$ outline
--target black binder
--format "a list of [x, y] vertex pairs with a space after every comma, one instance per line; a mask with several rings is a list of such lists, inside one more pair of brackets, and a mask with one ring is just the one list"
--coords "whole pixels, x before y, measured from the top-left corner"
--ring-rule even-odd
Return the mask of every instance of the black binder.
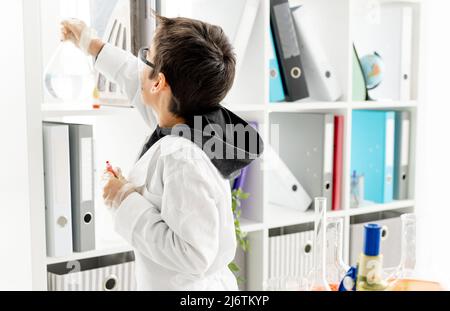
[[309, 93], [301, 60], [300, 45], [298, 41], [298, 37], [296, 33], [292, 16], [288, 0], [271, 0], [271, 6], [270, 10], [271, 14], [271, 23], [277, 55], [281, 68], [282, 78], [287, 101], [295, 101], [309, 97]]

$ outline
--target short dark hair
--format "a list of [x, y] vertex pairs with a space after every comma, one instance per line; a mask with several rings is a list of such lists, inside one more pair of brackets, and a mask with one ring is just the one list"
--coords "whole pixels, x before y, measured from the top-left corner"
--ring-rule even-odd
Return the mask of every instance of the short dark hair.
[[181, 17], [169, 18], [156, 15], [158, 27], [153, 40], [155, 54], [153, 61], [155, 68], [150, 78], [155, 78], [157, 74], [161, 72], [165, 75], [173, 95], [169, 109], [174, 114], [180, 117], [186, 118], [207, 113], [218, 108], [233, 85], [235, 74], [236, 60], [233, 48], [221, 27], [213, 25], [197, 20]]

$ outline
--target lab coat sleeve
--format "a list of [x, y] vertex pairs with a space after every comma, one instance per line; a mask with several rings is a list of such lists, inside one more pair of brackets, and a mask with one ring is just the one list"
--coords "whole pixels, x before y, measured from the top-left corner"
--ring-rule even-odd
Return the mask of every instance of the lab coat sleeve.
[[126, 198], [117, 211], [115, 219], [116, 231], [126, 239], [134, 247], [145, 256], [164, 267], [171, 270], [197, 275], [201, 275], [207, 271], [217, 256], [219, 245], [219, 215], [211, 186], [205, 179], [203, 168], [183, 163], [182, 165], [177, 165], [178, 169], [165, 180], [161, 212], [139, 194], [135, 193]]
[[128, 99], [135, 108], [138, 109], [144, 120], [151, 128], [156, 127], [156, 117], [154, 111], [147, 105], [143, 103], [140, 89], [138, 71], [138, 60], [134, 55], [121, 49], [106, 43], [96, 59], [95, 65], [95, 69], [106, 77], [110, 81], [117, 84], [121, 90], [125, 93]]

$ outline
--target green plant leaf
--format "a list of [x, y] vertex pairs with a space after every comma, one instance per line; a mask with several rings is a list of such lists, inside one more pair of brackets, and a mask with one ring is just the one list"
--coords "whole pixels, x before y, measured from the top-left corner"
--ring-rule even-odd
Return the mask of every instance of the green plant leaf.
[[240, 267], [234, 262], [233, 262], [228, 265], [228, 266], [230, 270], [234, 273], [238, 273], [240, 271]]
[[240, 247], [243, 249], [245, 248], [245, 241], [241, 240], [239, 240]]
[[250, 249], [250, 244], [248, 240], [246, 238], [243, 249], [245, 253], [246, 252]]
[[249, 199], [250, 195], [249, 193], [242, 193], [240, 197], [241, 200], [245, 200]]
[[[234, 220], [236, 240], [240, 248], [246, 253], [249, 249], [250, 244], [247, 238], [247, 233], [241, 230], [240, 223], [240, 218], [242, 214], [241, 205], [241, 201], [246, 200], [250, 197], [250, 193], [246, 193], [240, 188], [232, 191], [232, 211], [234, 216]], [[234, 262], [231, 262], [228, 266], [231, 271], [236, 275], [237, 282], [241, 284], [245, 282], [245, 279], [236, 274], [240, 271], [240, 267]]]

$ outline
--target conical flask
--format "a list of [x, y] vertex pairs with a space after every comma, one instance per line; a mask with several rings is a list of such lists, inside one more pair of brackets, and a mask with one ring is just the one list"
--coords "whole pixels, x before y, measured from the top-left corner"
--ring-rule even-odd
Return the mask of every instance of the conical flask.
[[313, 252], [313, 265], [314, 265], [309, 277], [309, 286], [310, 290], [315, 291], [331, 291], [331, 289], [326, 278], [326, 235], [327, 221], [326, 210], [327, 202], [326, 198], [315, 198], [314, 209], [315, 207], [314, 239]]
[[332, 290], [337, 291], [340, 283], [349, 269], [350, 267], [344, 262], [343, 257], [343, 219], [339, 218], [336, 218], [329, 221], [328, 222], [326, 234], [326, 242], [327, 246], [326, 250], [326, 256], [327, 260], [326, 267], [326, 278]]
[[77, 48], [73, 43], [66, 41], [59, 44], [48, 64], [44, 73], [44, 87], [50, 97], [54, 100], [60, 102], [77, 102], [84, 100], [91, 99], [94, 87], [93, 67], [90, 58]]

